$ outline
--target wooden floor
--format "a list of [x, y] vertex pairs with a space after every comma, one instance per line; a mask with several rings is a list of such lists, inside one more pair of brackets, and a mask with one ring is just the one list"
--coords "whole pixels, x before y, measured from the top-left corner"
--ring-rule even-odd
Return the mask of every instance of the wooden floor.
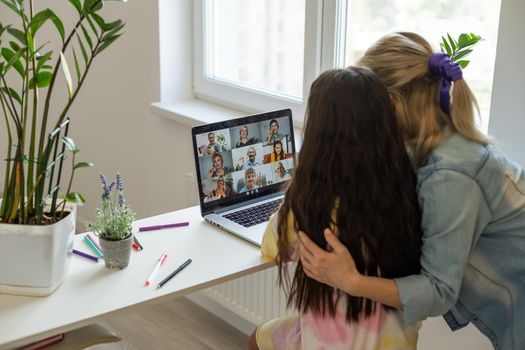
[[122, 313], [101, 323], [107, 327], [113, 329], [124, 340], [118, 343], [97, 345], [89, 348], [91, 350], [137, 350], [141, 349], [170, 350], [182, 349], [186, 350], [233, 349], [246, 349], [248, 337], [219, 318], [185, 298], [178, 298], [162, 303], [135, 309], [131, 312]]

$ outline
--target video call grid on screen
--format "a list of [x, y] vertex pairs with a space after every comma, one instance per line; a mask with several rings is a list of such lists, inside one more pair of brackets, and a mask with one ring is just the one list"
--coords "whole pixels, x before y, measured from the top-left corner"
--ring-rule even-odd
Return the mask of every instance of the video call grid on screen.
[[[263, 194], [276, 185], [281, 185], [286, 181], [291, 179], [294, 165], [294, 152], [293, 127], [291, 123], [291, 113], [288, 109], [277, 114], [267, 113], [267, 119], [262, 120], [254, 116], [258, 121], [249, 123], [250, 118], [240, 118], [237, 125], [236, 120], [217, 124], [217, 128], [210, 127], [204, 132], [194, 134], [194, 145], [196, 149], [201, 200], [205, 203], [218, 202], [228, 202], [235, 199], [246, 199], [242, 196], [252, 196]], [[229, 123], [236, 126], [221, 127]]]

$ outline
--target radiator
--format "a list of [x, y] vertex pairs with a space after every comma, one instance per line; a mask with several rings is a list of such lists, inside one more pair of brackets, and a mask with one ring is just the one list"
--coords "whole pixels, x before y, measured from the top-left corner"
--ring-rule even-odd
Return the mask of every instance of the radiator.
[[283, 291], [276, 284], [277, 268], [272, 268], [231, 281], [208, 289], [202, 292], [207, 297], [252, 324], [257, 325], [263, 321], [271, 319], [287, 314], [286, 303], [286, 298]]
[[[259, 325], [262, 321], [274, 318], [291, 313], [286, 308], [286, 298], [284, 293], [281, 288], [276, 285], [277, 275], [277, 268], [275, 267], [222, 284], [199, 292], [200, 295], [205, 297], [216, 303], [248, 322], [254, 325]], [[195, 174], [187, 174], [186, 177], [188, 206], [199, 204], [197, 182]], [[217, 315], [227, 321], [229, 319], [223, 315]]]

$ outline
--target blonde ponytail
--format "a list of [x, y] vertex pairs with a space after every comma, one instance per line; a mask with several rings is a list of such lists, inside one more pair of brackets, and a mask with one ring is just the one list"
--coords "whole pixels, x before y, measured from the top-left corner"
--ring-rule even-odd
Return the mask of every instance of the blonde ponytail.
[[464, 79], [455, 81], [452, 88], [450, 108], [451, 118], [441, 110], [438, 99], [439, 79], [429, 69], [429, 61], [433, 53], [432, 48], [425, 39], [414, 33], [395, 33], [384, 36], [368, 49], [357, 64], [372, 69], [380, 78], [386, 86], [391, 96], [395, 107], [399, 125], [404, 135], [405, 141], [410, 148], [414, 162], [417, 167], [424, 165], [430, 152], [434, 149], [451, 133], [457, 132], [468, 139], [483, 144], [490, 143], [489, 139], [476, 128], [474, 111], [479, 111], [476, 100], [468, 85]]
[[[464, 79], [458, 81], [454, 84], [452, 92], [451, 115], [451, 120], [455, 131], [462, 135], [467, 139], [484, 144], [488, 144], [492, 141], [486, 136], [476, 127], [475, 116], [479, 116], [479, 107], [473, 93]], [[468, 118], [467, 116], [473, 116]]]

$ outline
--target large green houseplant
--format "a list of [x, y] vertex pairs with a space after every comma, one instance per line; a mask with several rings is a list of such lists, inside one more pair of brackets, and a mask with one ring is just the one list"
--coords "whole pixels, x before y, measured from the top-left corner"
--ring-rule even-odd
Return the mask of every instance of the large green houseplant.
[[[4, 162], [2, 199], [0, 207], [0, 233], [7, 227], [8, 234], [1, 239], [15, 246], [20, 239], [21, 227], [52, 225], [69, 216], [75, 218], [67, 203], [82, 204], [85, 200], [80, 193], [71, 191], [73, 175], [77, 169], [92, 166], [86, 162], [75, 162], [75, 156], [78, 150], [74, 142], [68, 135], [70, 123], [68, 113], [79, 92], [95, 59], [121, 36], [124, 23], [120, 20], [108, 21], [101, 16], [104, 0], [68, 0], [72, 13], [76, 13], [74, 22], [69, 17], [65, 23], [51, 8], [38, 9], [34, 7], [39, 3], [32, 0], [0, 0], [1, 13], [9, 13], [17, 20], [15, 24], [0, 23], [0, 111], [4, 125], [6, 153], [2, 158]], [[19, 283], [1, 275], [7, 270], [5, 266], [10, 261], [0, 261], [0, 292], [3, 283]], [[65, 84], [68, 93], [63, 96], [54, 92], [59, 83]], [[72, 170], [69, 180], [62, 177], [63, 167], [72, 165]], [[51, 26], [51, 34], [44, 36], [41, 30], [45, 26]], [[66, 29], [66, 23], [74, 23], [70, 29]], [[63, 6], [66, 1], [52, 1]], [[73, 162], [64, 161], [69, 156]], [[70, 245], [70, 240], [66, 240], [66, 245]]]

